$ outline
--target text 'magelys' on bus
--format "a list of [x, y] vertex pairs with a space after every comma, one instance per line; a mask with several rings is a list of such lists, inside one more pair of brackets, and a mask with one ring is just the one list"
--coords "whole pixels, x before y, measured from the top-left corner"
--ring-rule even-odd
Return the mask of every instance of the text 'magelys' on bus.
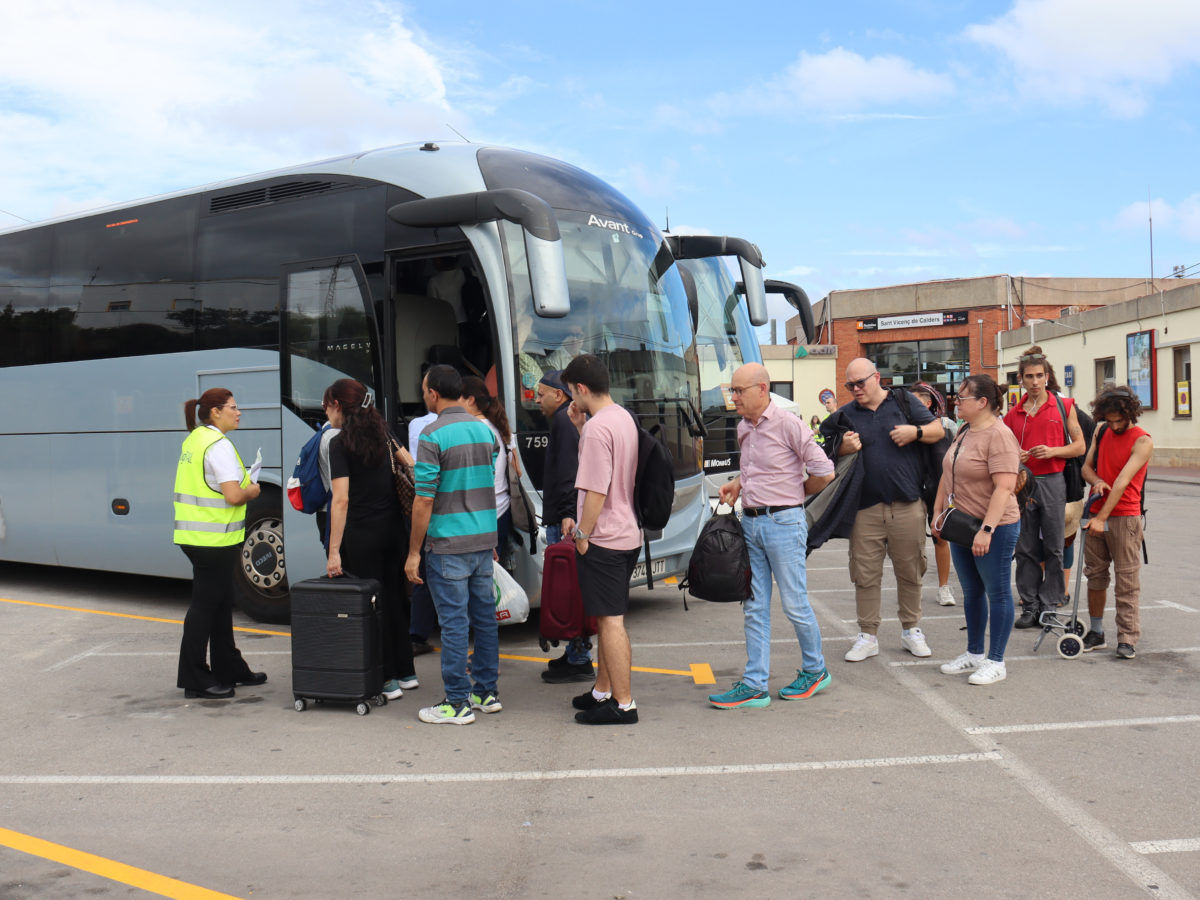
[[[604, 359], [612, 375], [612, 396], [648, 426], [657, 424], [676, 461], [676, 501], [670, 524], [652, 543], [653, 575], [682, 574], [708, 509], [703, 484], [699, 378], [687, 298], [671, 248], [645, 214], [605, 182], [564, 162], [514, 150], [466, 143], [394, 147], [243, 178], [0, 233], [0, 392], [20, 401], [0, 427], [0, 559], [186, 578], [191, 568], [173, 543], [171, 489], [184, 429], [182, 403], [217, 385], [232, 390], [244, 415], [232, 438], [245, 460], [262, 450], [261, 495], [249, 506], [239, 579], [239, 605], [262, 621], [287, 619], [288, 583], [324, 573], [324, 559], [314, 522], [285, 504], [281, 488], [303, 443], [323, 419], [321, 395], [335, 379], [348, 376], [366, 383], [398, 436], [410, 418], [424, 413], [420, 385], [423, 364], [445, 362], [497, 384], [517, 436], [527, 491], [538, 508], [547, 429], [533, 396], [542, 373], [588, 351]], [[536, 605], [539, 598], [541, 552], [513, 552], [514, 571]], [[747, 278], [761, 286], [761, 270], [749, 265]]]
[[[682, 255], [678, 262], [688, 297], [695, 332], [701, 391], [701, 411], [706, 429], [703, 465], [708, 496], [715, 500], [721, 485], [737, 476], [740, 469], [740, 452], [735, 434], [739, 420], [730, 391], [733, 372], [743, 364], [764, 362], [755, 326], [768, 323], [768, 315], [762, 292], [758, 290], [753, 270], [762, 268], [762, 258], [754, 244], [731, 238], [717, 238], [731, 255], [738, 255], [744, 279], [735, 283], [721, 257], [689, 258], [685, 257], [688, 243], [696, 241], [697, 237], [668, 235], [668, 243], [684, 242], [684, 246], [675, 248]], [[815, 332], [809, 299], [802, 288], [789, 282], [767, 279], [764, 292], [781, 294], [799, 312], [806, 339], [811, 341]], [[778, 403], [790, 403], [789, 399], [773, 395]], [[748, 268], [752, 276], [745, 280]]]

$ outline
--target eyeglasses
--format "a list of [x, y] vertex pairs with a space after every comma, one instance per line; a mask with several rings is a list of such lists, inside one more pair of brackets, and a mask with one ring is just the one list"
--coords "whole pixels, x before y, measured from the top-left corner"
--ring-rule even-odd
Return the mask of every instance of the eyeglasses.
[[227, 409], [237, 412], [239, 411], [237, 406], [235, 405], [227, 405], [217, 408], [218, 410]]
[[987, 399], [974, 395], [970, 395], [961, 393], [957, 395], [957, 398], [960, 402], [964, 400], [981, 399]]
[[743, 387], [730, 387], [730, 393], [735, 396], [742, 396], [747, 391], [755, 387], [759, 387], [762, 385], [756, 384]]
[[844, 383], [844, 387], [848, 390], [852, 391], [864, 388], [866, 383], [873, 377], [880, 375], [876, 372], [864, 378], [854, 381], [848, 381]]

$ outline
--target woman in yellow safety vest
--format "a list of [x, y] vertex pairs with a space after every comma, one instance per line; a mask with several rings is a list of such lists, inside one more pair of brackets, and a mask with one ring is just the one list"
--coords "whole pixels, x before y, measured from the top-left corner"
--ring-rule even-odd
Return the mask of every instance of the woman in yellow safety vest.
[[238, 427], [241, 414], [229, 389], [213, 388], [184, 404], [185, 420], [189, 433], [182, 446], [174, 487], [174, 540], [194, 565], [191, 604], [185, 618], [179, 659], [177, 687], [184, 689], [186, 698], [217, 699], [234, 697], [234, 685], [258, 685], [267, 681], [265, 672], [252, 672], [235, 645], [232, 622], [234, 574], [244, 536], [245, 504], [260, 494], [260, 486], [252, 481], [227, 434]]

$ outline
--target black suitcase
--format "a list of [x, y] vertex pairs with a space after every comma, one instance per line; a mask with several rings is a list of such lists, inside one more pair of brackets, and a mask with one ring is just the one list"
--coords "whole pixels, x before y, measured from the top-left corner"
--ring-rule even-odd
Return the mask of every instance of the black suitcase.
[[330, 578], [324, 576], [300, 582], [291, 588], [292, 674], [295, 708], [300, 712], [306, 708], [308, 699], [354, 702], [359, 716], [370, 712], [369, 704], [384, 705], [381, 647], [381, 619], [378, 596], [382, 588], [377, 580], [348, 577]]

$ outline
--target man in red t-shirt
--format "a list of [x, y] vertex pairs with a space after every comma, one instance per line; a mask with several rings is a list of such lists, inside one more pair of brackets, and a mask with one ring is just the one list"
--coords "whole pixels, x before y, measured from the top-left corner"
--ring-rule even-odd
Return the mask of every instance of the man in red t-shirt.
[[1092, 501], [1092, 517], [1085, 536], [1085, 571], [1088, 581], [1088, 603], [1092, 626], [1084, 638], [1084, 652], [1107, 647], [1103, 631], [1103, 617], [1111, 563], [1115, 573], [1116, 618], [1118, 633], [1117, 657], [1125, 659], [1135, 658], [1135, 646], [1140, 635], [1139, 616], [1141, 558], [1139, 552], [1143, 540], [1142, 501], [1147, 467], [1153, 448], [1152, 438], [1145, 430], [1135, 425], [1141, 411], [1140, 401], [1128, 386], [1105, 389], [1092, 404], [1098, 427], [1082, 471], [1097, 498]]
[[[1016, 437], [1021, 449], [1020, 461], [1036, 475], [1033, 496], [1021, 511], [1021, 531], [1015, 553], [1015, 582], [1022, 609], [1014, 628], [1032, 628], [1039, 625], [1041, 613], [1061, 605], [1065, 593], [1063, 554], [1065, 523], [1066, 487], [1063, 472], [1067, 459], [1081, 456], [1086, 450], [1073, 399], [1056, 397], [1058, 388], [1053, 369], [1039, 347], [1034, 346], [1021, 355], [1018, 362], [1018, 372], [1026, 393], [1002, 420]], [[1071, 440], [1064, 440], [1064, 423], [1057, 399], [1061, 399], [1066, 415], [1065, 428]]]

